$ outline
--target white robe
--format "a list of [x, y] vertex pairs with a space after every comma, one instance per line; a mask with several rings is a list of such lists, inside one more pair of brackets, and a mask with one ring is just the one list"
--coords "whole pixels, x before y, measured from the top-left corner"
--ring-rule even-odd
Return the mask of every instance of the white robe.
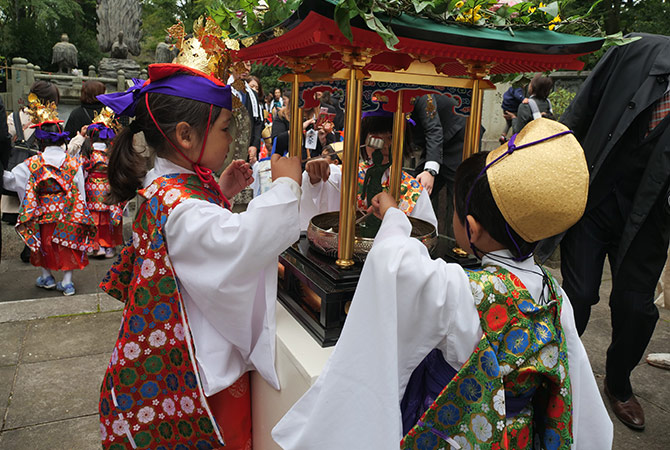
[[[283, 449], [356, 450], [383, 450], [398, 449], [402, 434], [400, 403], [412, 371], [433, 348], [440, 348], [448, 364], [459, 369], [469, 358], [482, 336], [482, 330], [467, 276], [458, 265], [431, 259], [425, 246], [419, 241], [409, 237], [410, 223], [402, 212], [393, 208], [388, 210], [363, 269], [342, 334], [335, 349], [318, 380], [273, 429], [273, 438]], [[572, 307], [562, 290], [563, 302], [561, 320], [567, 343], [569, 372], [572, 384], [574, 449], [612, 449], [613, 427], [603, 403], [584, 348], [575, 328]], [[519, 277], [534, 299], [538, 298], [542, 288], [541, 277], [485, 257], [482, 263], [501, 265]], [[539, 270], [530, 259], [514, 265], [527, 270]], [[507, 256], [507, 251], [496, 254]]]
[[[30, 171], [27, 163], [16, 165], [11, 171], [4, 171], [3, 176], [3, 183], [5, 189], [16, 192], [18, 195], [20, 204], [22, 204], [25, 196], [27, 184], [30, 177]], [[42, 155], [46, 164], [58, 168], [64, 163], [66, 155], [64, 147], [56, 146], [48, 146], [43, 150]], [[74, 180], [78, 188], [81, 199], [84, 204], [86, 200], [85, 189], [85, 181], [83, 172], [81, 166], [76, 173]]]
[[[300, 188], [296, 182], [288, 178], [277, 179], [268, 192], [250, 202], [246, 212], [236, 214], [203, 200], [189, 199], [182, 202], [171, 212], [164, 226], [164, 233], [170, 258], [179, 284], [195, 346], [196, 359], [205, 394], [210, 396], [230, 386], [244, 373], [256, 369], [270, 385], [279, 390], [279, 383], [274, 364], [275, 352], [275, 311], [278, 255], [299, 238], [298, 212]], [[157, 158], [154, 167], [146, 176], [144, 186], [149, 186], [157, 177], [174, 173], [194, 173], [165, 159]]]
[[[322, 213], [340, 210], [340, 189], [342, 178], [342, 171], [338, 165], [330, 164], [330, 176], [327, 182], [320, 181], [313, 185], [311, 184], [308, 173], [303, 171], [302, 192], [300, 215], [300, 222], [301, 230], [307, 230], [310, 220], [316, 215]], [[411, 216], [428, 222], [432, 224], [437, 228], [437, 219], [434, 211], [427, 191], [423, 189], [410, 215]], [[388, 178], [389, 171], [387, 170], [384, 175], [383, 180]]]

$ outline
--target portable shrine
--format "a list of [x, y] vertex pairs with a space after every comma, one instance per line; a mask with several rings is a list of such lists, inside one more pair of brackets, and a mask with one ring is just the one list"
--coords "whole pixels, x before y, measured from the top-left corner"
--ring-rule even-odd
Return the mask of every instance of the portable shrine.
[[[555, 69], [578, 70], [584, 65], [577, 58], [601, 48], [602, 39], [568, 35], [546, 30], [505, 30], [441, 24], [425, 19], [403, 15], [393, 19], [391, 27], [400, 40], [395, 51], [389, 50], [379, 35], [367, 28], [362, 20], [352, 22], [353, 44], [342, 34], [333, 19], [336, 0], [305, 0], [290, 18], [273, 28], [253, 37], [255, 43], [238, 51], [237, 59], [268, 65], [286, 66], [293, 71], [281, 80], [292, 83], [291, 101], [290, 156], [301, 156], [302, 138], [302, 108], [318, 107], [317, 92], [340, 91], [344, 94], [345, 125], [340, 208], [340, 213], [323, 226], [337, 229], [335, 242], [327, 235], [329, 242], [321, 249], [314, 248], [314, 229], [311, 243], [306, 235], [280, 256], [278, 298], [287, 309], [322, 346], [331, 346], [337, 341], [359, 278], [363, 260], [355, 251], [357, 246], [364, 248], [367, 244], [355, 234], [357, 212], [356, 202], [361, 118], [363, 111], [382, 110], [394, 113], [391, 154], [390, 193], [398, 200], [400, 189], [405, 116], [412, 111], [414, 98], [431, 93], [450, 95], [458, 101], [456, 113], [468, 116], [463, 159], [479, 150], [483, 90], [495, 88], [485, 77], [494, 74], [546, 71]], [[453, 245], [434, 235], [434, 230], [422, 229], [416, 233], [428, 245], [436, 246], [432, 255], [442, 257], [450, 262], [473, 263], [472, 259], [460, 259], [451, 252]], [[329, 248], [334, 256], [327, 256]]]

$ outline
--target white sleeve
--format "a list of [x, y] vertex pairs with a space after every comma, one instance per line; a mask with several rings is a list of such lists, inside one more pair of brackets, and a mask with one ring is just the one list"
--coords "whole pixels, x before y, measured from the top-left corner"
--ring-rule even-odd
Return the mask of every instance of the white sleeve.
[[254, 349], [260, 335], [270, 329], [274, 330], [273, 317], [268, 318], [266, 312], [266, 279], [266, 272], [274, 270], [274, 290], [276, 291], [277, 256], [299, 238], [298, 213], [298, 199], [287, 183], [274, 185], [267, 193], [252, 200], [246, 212], [235, 214], [216, 205], [198, 200], [187, 200], [178, 205], [169, 216], [164, 228], [170, 259], [181, 287], [199, 308], [213, 327], [239, 350], [242, 355], [249, 356]]
[[16, 192], [19, 198], [19, 202], [22, 203], [25, 196], [28, 180], [30, 176], [30, 172], [28, 164], [24, 162], [14, 167], [11, 171], [3, 171], [3, 185], [5, 189]]
[[80, 167], [77, 172], [74, 179], [80, 194], [80, 196], [84, 204], [86, 203], [86, 199], [85, 180], [83, 172], [83, 169]]
[[573, 450], [583, 449], [608, 450], [612, 449], [613, 435], [613, 425], [602, 399], [585, 349], [577, 332], [572, 307], [566, 293], [562, 292], [563, 301], [561, 315], [561, 323], [566, 340], [568, 355], [568, 370], [571, 382], [572, 396], [572, 428], [574, 441], [572, 446]]
[[78, 133], [68, 142], [67, 147], [67, 153], [71, 156], [77, 156], [80, 152], [82, 146], [85, 140], [83, 136]]
[[428, 222], [434, 225], [437, 230], [438, 223], [431, 201], [426, 189], [422, 189], [422, 191], [410, 215], [411, 216]]
[[331, 173], [328, 181], [324, 182], [320, 181], [313, 185], [310, 181], [307, 172], [303, 172], [302, 191], [300, 214], [300, 227], [302, 231], [307, 230], [310, 221], [315, 215], [326, 212], [334, 211], [338, 211], [340, 206], [340, 193], [339, 188], [341, 184], [342, 174], [341, 170], [335, 165], [330, 165]]
[[367, 258], [339, 341], [324, 370], [314, 385], [292, 408], [273, 430], [273, 438], [284, 449], [334, 450], [349, 449], [384, 450], [398, 448], [402, 433], [400, 402], [411, 373], [427, 354], [452, 331], [455, 312], [466, 302], [474, 305], [467, 278], [460, 266], [431, 259], [425, 246], [419, 241], [409, 237], [410, 225], [405, 215], [397, 208], [388, 209], [372, 249]]

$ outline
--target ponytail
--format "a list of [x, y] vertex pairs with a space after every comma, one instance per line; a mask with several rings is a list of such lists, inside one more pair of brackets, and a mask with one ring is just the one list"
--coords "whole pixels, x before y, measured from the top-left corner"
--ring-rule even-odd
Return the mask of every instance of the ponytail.
[[136, 195], [136, 191], [142, 187], [142, 181], [147, 171], [145, 158], [136, 151], [133, 146], [133, 138], [134, 134], [129, 127], [124, 127], [115, 137], [109, 151], [109, 162], [107, 174], [110, 186], [110, 190], [105, 201], [109, 204], [116, 204], [130, 200]]

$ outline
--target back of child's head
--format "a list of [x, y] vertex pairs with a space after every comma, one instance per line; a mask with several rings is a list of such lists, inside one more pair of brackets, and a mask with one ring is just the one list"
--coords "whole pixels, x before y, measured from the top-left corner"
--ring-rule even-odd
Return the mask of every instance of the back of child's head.
[[68, 140], [65, 135], [57, 138], [53, 137], [57, 134], [63, 134], [63, 126], [59, 123], [54, 123], [48, 122], [39, 125], [38, 129], [42, 131], [42, 132], [51, 133], [51, 135], [42, 139], [38, 138], [37, 139], [40, 145], [40, 149], [43, 150], [49, 146], [60, 146], [66, 144]]
[[342, 163], [337, 151], [334, 147], [336, 146], [340, 148], [342, 147], [342, 144], [338, 142], [338, 143], [329, 144], [323, 148], [322, 155], [328, 158], [331, 164], [341, 165]]
[[520, 237], [513, 229], [509, 228], [510, 236], [505, 226], [506, 222], [496, 203], [491, 191], [486, 173], [478, 177], [486, 165], [486, 160], [489, 152], [479, 152], [462, 162], [455, 173], [454, 189], [455, 213], [460, 223], [465, 225], [467, 215], [473, 216], [490, 235], [494, 239], [511, 251], [515, 257], [520, 258], [532, 252], [536, 244], [527, 242]]
[[531, 81], [532, 94], [536, 97], [542, 99], [546, 99], [552, 91], [553, 85], [553, 81], [550, 77], [544, 76], [541, 74], [536, 74]]
[[456, 171], [454, 192], [456, 219], [467, 226], [466, 217], [470, 215], [498, 242], [512, 252], [516, 259], [524, 259], [531, 254], [535, 242], [563, 232], [579, 220], [585, 208], [588, 191], [589, 176], [583, 150], [570, 130], [557, 121], [541, 118], [530, 122], [519, 134], [512, 136], [510, 141], [492, 152], [477, 153], [462, 163]]
[[[150, 92], [145, 100], [137, 103], [134, 120], [129, 127], [123, 128], [115, 138], [110, 152], [109, 171], [110, 191], [108, 201], [112, 204], [128, 200], [134, 197], [136, 192], [142, 185], [142, 180], [147, 171], [147, 163], [146, 158], [133, 149], [133, 138], [136, 133], [142, 132], [147, 143], [157, 156], [164, 157], [176, 152], [157, 127], [156, 123], [166, 136], [174, 142], [174, 137], [177, 124], [181, 122], [186, 122], [191, 126], [200, 138], [204, 138], [206, 131], [217, 120], [222, 108], [199, 101], [160, 93]], [[147, 109], [146, 100], [149, 104], [149, 109]]]

